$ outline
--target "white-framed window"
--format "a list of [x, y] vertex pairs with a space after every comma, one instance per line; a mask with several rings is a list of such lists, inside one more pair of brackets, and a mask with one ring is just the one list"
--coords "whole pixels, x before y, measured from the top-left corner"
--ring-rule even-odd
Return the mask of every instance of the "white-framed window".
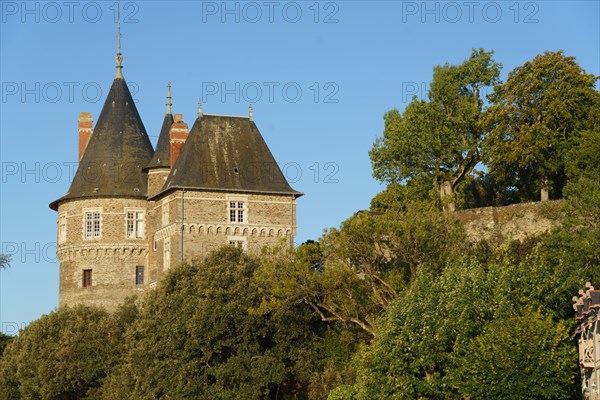
[[67, 238], [67, 217], [66, 213], [60, 213], [58, 219], [58, 242], [61, 243], [65, 242]]
[[144, 239], [145, 217], [145, 213], [140, 210], [126, 210], [126, 237], [129, 239]]
[[162, 226], [165, 226], [169, 224], [169, 204], [166, 200], [162, 202]]
[[84, 210], [83, 214], [84, 222], [84, 235], [85, 239], [96, 239], [101, 237], [101, 210]]
[[163, 243], [163, 268], [164, 270], [168, 270], [170, 268], [171, 254], [170, 238], [166, 238]]
[[237, 200], [230, 199], [228, 202], [228, 221], [231, 223], [246, 223], [247, 219], [247, 210], [246, 206], [247, 202], [242, 200]]
[[240, 248], [244, 251], [248, 250], [247, 249], [247, 238], [243, 236], [229, 236], [227, 239], [229, 245]]

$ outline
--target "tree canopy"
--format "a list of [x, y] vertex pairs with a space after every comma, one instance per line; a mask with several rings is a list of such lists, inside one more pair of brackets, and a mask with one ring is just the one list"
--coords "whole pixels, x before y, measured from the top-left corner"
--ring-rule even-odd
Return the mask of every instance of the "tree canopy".
[[122, 329], [117, 319], [105, 311], [95, 308], [78, 306], [72, 308], [64, 307], [33, 322], [20, 332], [18, 336], [7, 345], [0, 361], [0, 399], [80, 399], [85, 398], [99, 388], [118, 362]]
[[239, 399], [292, 398], [296, 395], [302, 396], [308, 390], [311, 374], [318, 367], [323, 328], [306, 306], [279, 307], [260, 314], [254, 311], [259, 307], [261, 299], [254, 277], [259, 264], [258, 260], [245, 255], [239, 249], [226, 247], [201, 262], [182, 266], [170, 274], [157, 290], [146, 298], [139, 316], [128, 331], [126, 338], [126, 353], [121, 368], [108, 382], [102, 392], [105, 399], [173, 398], [182, 399]]
[[551, 52], [547, 51], [511, 71], [506, 82], [495, 87], [494, 92], [490, 97], [491, 105], [488, 110], [487, 121], [490, 127], [490, 132], [485, 142], [484, 160], [491, 172], [508, 184], [513, 185], [523, 190], [530, 188], [541, 190], [544, 200], [551, 191], [556, 198], [560, 197], [565, 183], [565, 169], [568, 153], [583, 131], [597, 127], [600, 110], [600, 95], [595, 88], [597, 77], [584, 71], [577, 63], [574, 57], [566, 56], [563, 51]]
[[384, 115], [385, 125], [383, 137], [378, 139], [370, 153], [374, 177], [382, 182], [400, 184], [422, 176], [427, 177], [431, 185], [439, 195], [445, 207], [451, 210], [455, 208], [453, 196], [458, 186], [473, 170], [480, 160], [480, 146], [485, 133], [485, 125], [481, 122], [485, 103], [483, 89], [498, 83], [501, 66], [493, 58], [493, 53], [479, 49], [472, 52], [471, 56], [460, 65], [447, 64], [435, 67], [429, 93], [429, 100], [420, 100], [415, 97], [402, 113], [395, 109], [388, 112]]

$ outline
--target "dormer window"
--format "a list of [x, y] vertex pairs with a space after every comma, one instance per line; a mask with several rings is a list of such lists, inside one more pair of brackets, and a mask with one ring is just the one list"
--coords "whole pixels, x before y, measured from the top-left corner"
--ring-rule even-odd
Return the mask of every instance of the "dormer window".
[[101, 237], [101, 210], [87, 210], [83, 212], [84, 216], [84, 235], [85, 239], [97, 239]]
[[144, 212], [137, 210], [131, 210], [126, 212], [127, 216], [126, 227], [126, 234], [128, 239], [144, 239]]

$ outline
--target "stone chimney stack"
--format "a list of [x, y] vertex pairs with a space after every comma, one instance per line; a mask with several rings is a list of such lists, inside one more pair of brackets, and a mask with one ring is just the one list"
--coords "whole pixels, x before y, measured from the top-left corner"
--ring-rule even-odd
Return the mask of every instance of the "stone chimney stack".
[[93, 120], [91, 113], [87, 112], [81, 112], [79, 116], [78, 122], [79, 142], [79, 162], [83, 156], [92, 134], [92, 130]]
[[189, 130], [188, 126], [182, 119], [182, 114], [174, 114], [174, 121], [170, 129], [170, 149], [171, 169], [176, 161], [187, 139], [189, 134]]

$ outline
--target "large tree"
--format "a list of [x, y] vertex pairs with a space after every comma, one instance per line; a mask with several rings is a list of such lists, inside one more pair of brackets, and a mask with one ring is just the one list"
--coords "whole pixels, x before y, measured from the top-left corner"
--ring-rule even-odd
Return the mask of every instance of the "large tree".
[[539, 312], [526, 311], [520, 315], [492, 322], [487, 326], [484, 334], [472, 340], [451, 379], [463, 395], [476, 399], [502, 400], [506, 399], [519, 400], [537, 399], [544, 400], [571, 399], [575, 388], [575, 377], [577, 372], [576, 349], [570, 338], [570, 330], [567, 324], [563, 322], [556, 323], [551, 318], [542, 316]]
[[119, 361], [119, 354], [123, 328], [118, 317], [119, 313], [112, 316], [100, 309], [81, 306], [72, 308], [63, 307], [33, 322], [21, 331], [18, 336], [9, 343], [0, 360], [0, 399], [47, 399], [51, 400], [88, 398], [102, 383]]
[[325, 321], [334, 321], [357, 326], [371, 336], [377, 336], [376, 319], [400, 293], [413, 284], [419, 264], [427, 264], [430, 269], [438, 273], [446, 262], [465, 250], [465, 231], [457, 222], [438, 210], [422, 209], [419, 205], [411, 204], [405, 210], [380, 213], [361, 212], [344, 222], [340, 229], [330, 229], [319, 242], [322, 253], [319, 263], [315, 262], [314, 252], [308, 252], [305, 246], [300, 247], [294, 260], [280, 259], [265, 263], [259, 276], [265, 301], [263, 309], [281, 303], [306, 303]]
[[[366, 399], [466, 399], [469, 395], [474, 399], [511, 399], [515, 398], [570, 399], [576, 392], [575, 384], [577, 360], [576, 350], [568, 334], [567, 324], [554, 322], [551, 317], [530, 311], [537, 309], [555, 316], [553, 305], [547, 300], [553, 298], [556, 282], [561, 277], [545, 265], [542, 272], [528, 262], [515, 263], [510, 260], [502, 260], [502, 248], [487, 264], [468, 257], [450, 262], [441, 274], [432, 273], [426, 268], [419, 269], [415, 284], [391, 303], [378, 323], [379, 333], [369, 346], [365, 346], [356, 356], [356, 384], [336, 388], [329, 398], [333, 400]], [[570, 304], [568, 297], [562, 296], [562, 304]]]
[[253, 276], [260, 262], [235, 248], [229, 247], [214, 253], [202, 261], [173, 270], [161, 283], [157, 289], [147, 295], [138, 318], [127, 333], [126, 343], [127, 353], [121, 369], [111, 377], [102, 390], [102, 399], [144, 399], [148, 398], [177, 399], [273, 399], [304, 398], [312, 373], [318, 369], [321, 324], [305, 305], [275, 308], [266, 313], [254, 312], [260, 305], [261, 297]]
[[511, 71], [506, 82], [496, 87], [490, 98], [492, 105], [488, 110], [487, 120], [490, 127], [490, 132], [484, 145], [484, 161], [495, 176], [523, 191], [531, 190], [540, 191], [541, 200], [548, 200], [550, 191], [556, 196], [560, 196], [565, 180], [564, 168], [567, 154], [580, 132], [591, 127], [599, 110], [600, 96], [594, 86], [598, 77], [584, 71], [577, 63], [574, 57], [566, 56], [563, 51], [543, 53]]
[[454, 195], [458, 186], [467, 175], [471, 173], [480, 159], [480, 145], [485, 132], [482, 116], [484, 108], [484, 89], [498, 83], [498, 79], [501, 67], [492, 57], [493, 53], [480, 50], [473, 50], [471, 56], [460, 65], [447, 64], [435, 67], [429, 93], [429, 100], [419, 100], [415, 97], [401, 114], [396, 108], [384, 114], [385, 125], [384, 136], [376, 140], [370, 154], [375, 178], [386, 183], [405, 183], [410, 180], [423, 176], [427, 177], [441, 198], [444, 208], [451, 211], [455, 209]]

